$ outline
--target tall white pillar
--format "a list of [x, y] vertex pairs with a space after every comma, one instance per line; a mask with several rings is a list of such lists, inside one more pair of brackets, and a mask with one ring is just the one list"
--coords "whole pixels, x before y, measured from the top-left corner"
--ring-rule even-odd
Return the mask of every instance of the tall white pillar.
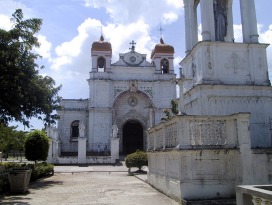
[[201, 11], [201, 17], [202, 31], [201, 36], [202, 34], [202, 40], [205, 41], [214, 41], [215, 39], [215, 30], [214, 15], [213, 0], [207, 0], [203, 1], [200, 1]]
[[196, 9], [194, 4], [194, 0], [183, 0], [184, 2], [185, 23], [185, 31], [186, 53], [188, 53], [194, 46], [198, 41], [197, 18], [197, 14]]
[[258, 39], [257, 22], [256, 16], [255, 5], [254, 0], [240, 0], [241, 18], [242, 22], [243, 40], [244, 43], [258, 43]]
[[53, 140], [50, 138], [49, 142], [50, 144], [48, 152], [48, 156], [46, 162], [49, 163], [53, 163]]
[[225, 38], [225, 41], [228, 42], [233, 42], [234, 40], [233, 22], [233, 14], [232, 10], [233, 4], [233, 0], [228, 0], [227, 5], [227, 23], [228, 21], [227, 30], [227, 34]]
[[78, 140], [78, 164], [85, 164], [87, 163], [86, 158], [86, 144], [87, 138], [79, 137]]
[[111, 163], [113, 164], [117, 162], [115, 161], [119, 159], [119, 140], [121, 139], [117, 138], [111, 138]]

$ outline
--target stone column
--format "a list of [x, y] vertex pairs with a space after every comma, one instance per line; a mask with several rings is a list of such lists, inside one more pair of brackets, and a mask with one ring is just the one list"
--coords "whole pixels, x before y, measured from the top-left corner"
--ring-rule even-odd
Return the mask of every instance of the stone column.
[[197, 18], [197, 13], [195, 8], [194, 7], [194, 0], [183, 0], [184, 2], [184, 6], [185, 24], [185, 31], [186, 53], [190, 52], [194, 46], [198, 41]]
[[111, 138], [111, 163], [113, 164], [117, 162], [115, 161], [119, 159], [119, 140], [121, 139], [117, 138]]
[[49, 141], [50, 145], [49, 144], [48, 156], [46, 162], [49, 163], [53, 163], [53, 149], [52, 151], [53, 147], [53, 141], [50, 137]]
[[85, 164], [87, 163], [86, 158], [86, 144], [87, 138], [79, 137], [78, 140], [78, 164]]
[[257, 23], [255, 7], [254, 0], [240, 0], [241, 17], [242, 21], [243, 40], [244, 43], [258, 43], [258, 38]]
[[202, 34], [202, 40], [205, 41], [215, 41], [215, 30], [214, 15], [213, 0], [206, 0], [204, 1], [200, 1], [201, 11], [201, 17], [202, 31], [201, 36]]
[[53, 158], [55, 159], [59, 157], [59, 140], [53, 140]]

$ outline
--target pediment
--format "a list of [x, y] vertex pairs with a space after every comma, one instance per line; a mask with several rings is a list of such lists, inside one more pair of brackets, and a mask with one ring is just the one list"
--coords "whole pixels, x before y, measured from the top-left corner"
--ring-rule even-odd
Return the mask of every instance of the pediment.
[[137, 52], [134, 51], [130, 51], [130, 52], [122, 54], [119, 55], [119, 60], [113, 64], [111, 65], [120, 66], [127, 66], [131, 67], [146, 66], [152, 66], [152, 64], [147, 61], [146, 60], [146, 54], [141, 54]]

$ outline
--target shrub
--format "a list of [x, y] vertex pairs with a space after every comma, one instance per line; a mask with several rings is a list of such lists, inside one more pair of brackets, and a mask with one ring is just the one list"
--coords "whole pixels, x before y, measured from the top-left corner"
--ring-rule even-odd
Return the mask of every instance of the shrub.
[[48, 164], [44, 162], [40, 163], [39, 163], [31, 166], [32, 172], [31, 177], [31, 181], [33, 181], [37, 179], [41, 178], [48, 175], [53, 175], [54, 173], [54, 166], [52, 164]]
[[33, 161], [35, 161], [35, 162], [39, 160], [44, 161], [46, 160], [48, 156], [49, 144], [49, 139], [45, 132], [39, 130], [35, 130], [35, 131], [29, 133], [26, 139], [25, 146], [25, 155], [26, 159]]
[[3, 174], [4, 173], [11, 169], [26, 169], [24, 168], [32, 169], [32, 172], [30, 181], [33, 181], [46, 176], [55, 174], [54, 173], [54, 167], [52, 164], [48, 164], [44, 162], [35, 164], [27, 163], [18, 163], [6, 162], [2, 162], [4, 163], [0, 163], [0, 174], [1, 174], [1, 170], [3, 172], [0, 176], [0, 194], [8, 190], [9, 186], [7, 174]]
[[137, 150], [137, 151], [131, 154], [129, 154], [126, 158], [125, 163], [128, 169], [129, 168], [136, 167], [140, 170], [141, 170], [143, 166], [147, 166], [148, 164], [148, 158], [146, 153], [142, 151]]

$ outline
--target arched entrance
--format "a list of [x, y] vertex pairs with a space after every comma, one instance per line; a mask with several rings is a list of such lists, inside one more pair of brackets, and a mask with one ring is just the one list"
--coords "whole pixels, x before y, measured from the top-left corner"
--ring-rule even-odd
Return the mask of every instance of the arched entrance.
[[143, 138], [143, 129], [142, 125], [138, 122], [134, 120], [129, 120], [131, 121], [127, 121], [123, 127], [123, 154], [129, 154], [136, 151], [137, 149], [142, 150], [143, 150], [144, 143]]

